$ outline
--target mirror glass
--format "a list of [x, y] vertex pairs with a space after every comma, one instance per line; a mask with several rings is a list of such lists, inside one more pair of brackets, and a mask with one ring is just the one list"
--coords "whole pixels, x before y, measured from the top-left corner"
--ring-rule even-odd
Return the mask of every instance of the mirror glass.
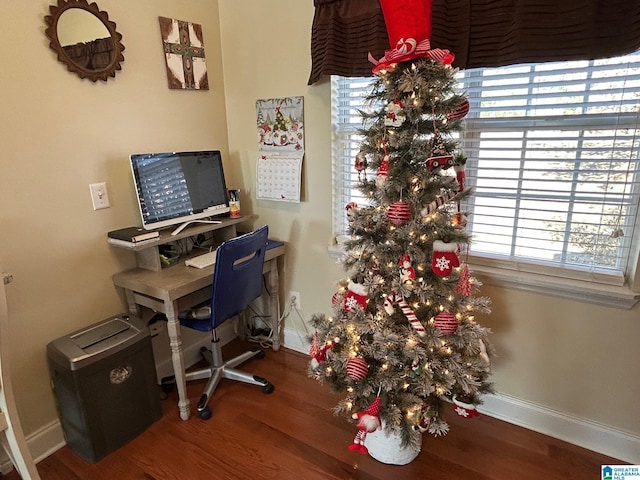
[[121, 69], [120, 64], [124, 59], [122, 52], [125, 48], [120, 41], [122, 37], [116, 30], [116, 24], [109, 20], [106, 12], [100, 11], [95, 3], [88, 4], [86, 0], [58, 0], [57, 6], [50, 6], [51, 15], [44, 17], [48, 27], [46, 31], [47, 36], [50, 40], [50, 46], [58, 55], [58, 60], [67, 65], [69, 71], [75, 72], [82, 78], [87, 78], [95, 82], [99, 79], [106, 81], [109, 77], [114, 77], [117, 70]]
[[57, 28], [58, 38], [60, 43], [63, 47], [79, 43], [89, 42], [101, 38], [109, 38], [110, 34], [106, 27], [98, 18], [86, 11], [81, 9], [68, 9], [61, 14], [58, 20]]

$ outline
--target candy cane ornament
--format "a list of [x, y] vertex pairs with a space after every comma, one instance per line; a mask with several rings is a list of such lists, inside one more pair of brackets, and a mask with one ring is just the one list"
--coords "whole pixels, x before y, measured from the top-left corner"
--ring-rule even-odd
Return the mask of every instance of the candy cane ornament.
[[470, 189], [466, 187], [463, 191], [457, 192], [453, 190], [448, 190], [442, 195], [438, 196], [435, 200], [431, 202], [425, 207], [421, 211], [421, 216], [426, 217], [437, 210], [437, 209], [445, 204], [454, 200], [459, 196], [468, 191]]
[[385, 309], [390, 315], [389, 311], [393, 312], [392, 304], [395, 303], [399, 306], [403, 313], [407, 318], [412, 327], [416, 332], [419, 336], [423, 336], [427, 333], [424, 328], [418, 319], [413, 311], [402, 296], [391, 294], [386, 297], [389, 303], [385, 302]]
[[415, 315], [413, 311], [401, 296], [397, 303], [403, 313], [407, 318], [413, 328], [419, 336], [424, 336], [426, 333], [424, 328]]
[[438, 196], [435, 200], [431, 202], [425, 207], [421, 211], [422, 216], [427, 216], [436, 211], [440, 207], [446, 203], [450, 201], [456, 197], [458, 193], [452, 190], [449, 190], [442, 195]]

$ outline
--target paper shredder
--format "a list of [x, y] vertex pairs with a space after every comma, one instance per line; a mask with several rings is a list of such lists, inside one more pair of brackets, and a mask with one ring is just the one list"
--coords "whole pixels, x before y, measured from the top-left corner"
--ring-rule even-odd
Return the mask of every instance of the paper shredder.
[[52, 341], [47, 346], [47, 354], [54, 394], [65, 439], [70, 448], [87, 461], [95, 463], [140, 434], [162, 415], [151, 340], [147, 325], [139, 318], [123, 314], [111, 317], [88, 327]]

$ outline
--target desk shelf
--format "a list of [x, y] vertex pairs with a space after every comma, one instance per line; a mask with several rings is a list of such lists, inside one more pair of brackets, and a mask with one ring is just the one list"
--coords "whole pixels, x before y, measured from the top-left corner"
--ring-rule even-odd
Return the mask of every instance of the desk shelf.
[[140, 268], [159, 272], [162, 268], [159, 246], [171, 243], [194, 236], [210, 232], [214, 232], [215, 239], [219, 243], [237, 236], [236, 225], [245, 222], [256, 219], [257, 215], [250, 215], [236, 218], [219, 218], [220, 224], [200, 223], [195, 223], [189, 226], [176, 235], [170, 235], [174, 228], [159, 231], [160, 237], [151, 241], [146, 241], [140, 245], [128, 246], [110, 244], [111, 246], [135, 252], [137, 265]]

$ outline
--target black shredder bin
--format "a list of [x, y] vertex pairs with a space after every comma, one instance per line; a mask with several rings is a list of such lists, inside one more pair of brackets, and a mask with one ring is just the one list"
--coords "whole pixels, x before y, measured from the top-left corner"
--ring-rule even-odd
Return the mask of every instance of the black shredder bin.
[[147, 326], [138, 318], [124, 314], [106, 319], [86, 328], [50, 342], [46, 347], [52, 383], [65, 440], [72, 449], [87, 461], [95, 463], [141, 433], [162, 415], [151, 340]]

